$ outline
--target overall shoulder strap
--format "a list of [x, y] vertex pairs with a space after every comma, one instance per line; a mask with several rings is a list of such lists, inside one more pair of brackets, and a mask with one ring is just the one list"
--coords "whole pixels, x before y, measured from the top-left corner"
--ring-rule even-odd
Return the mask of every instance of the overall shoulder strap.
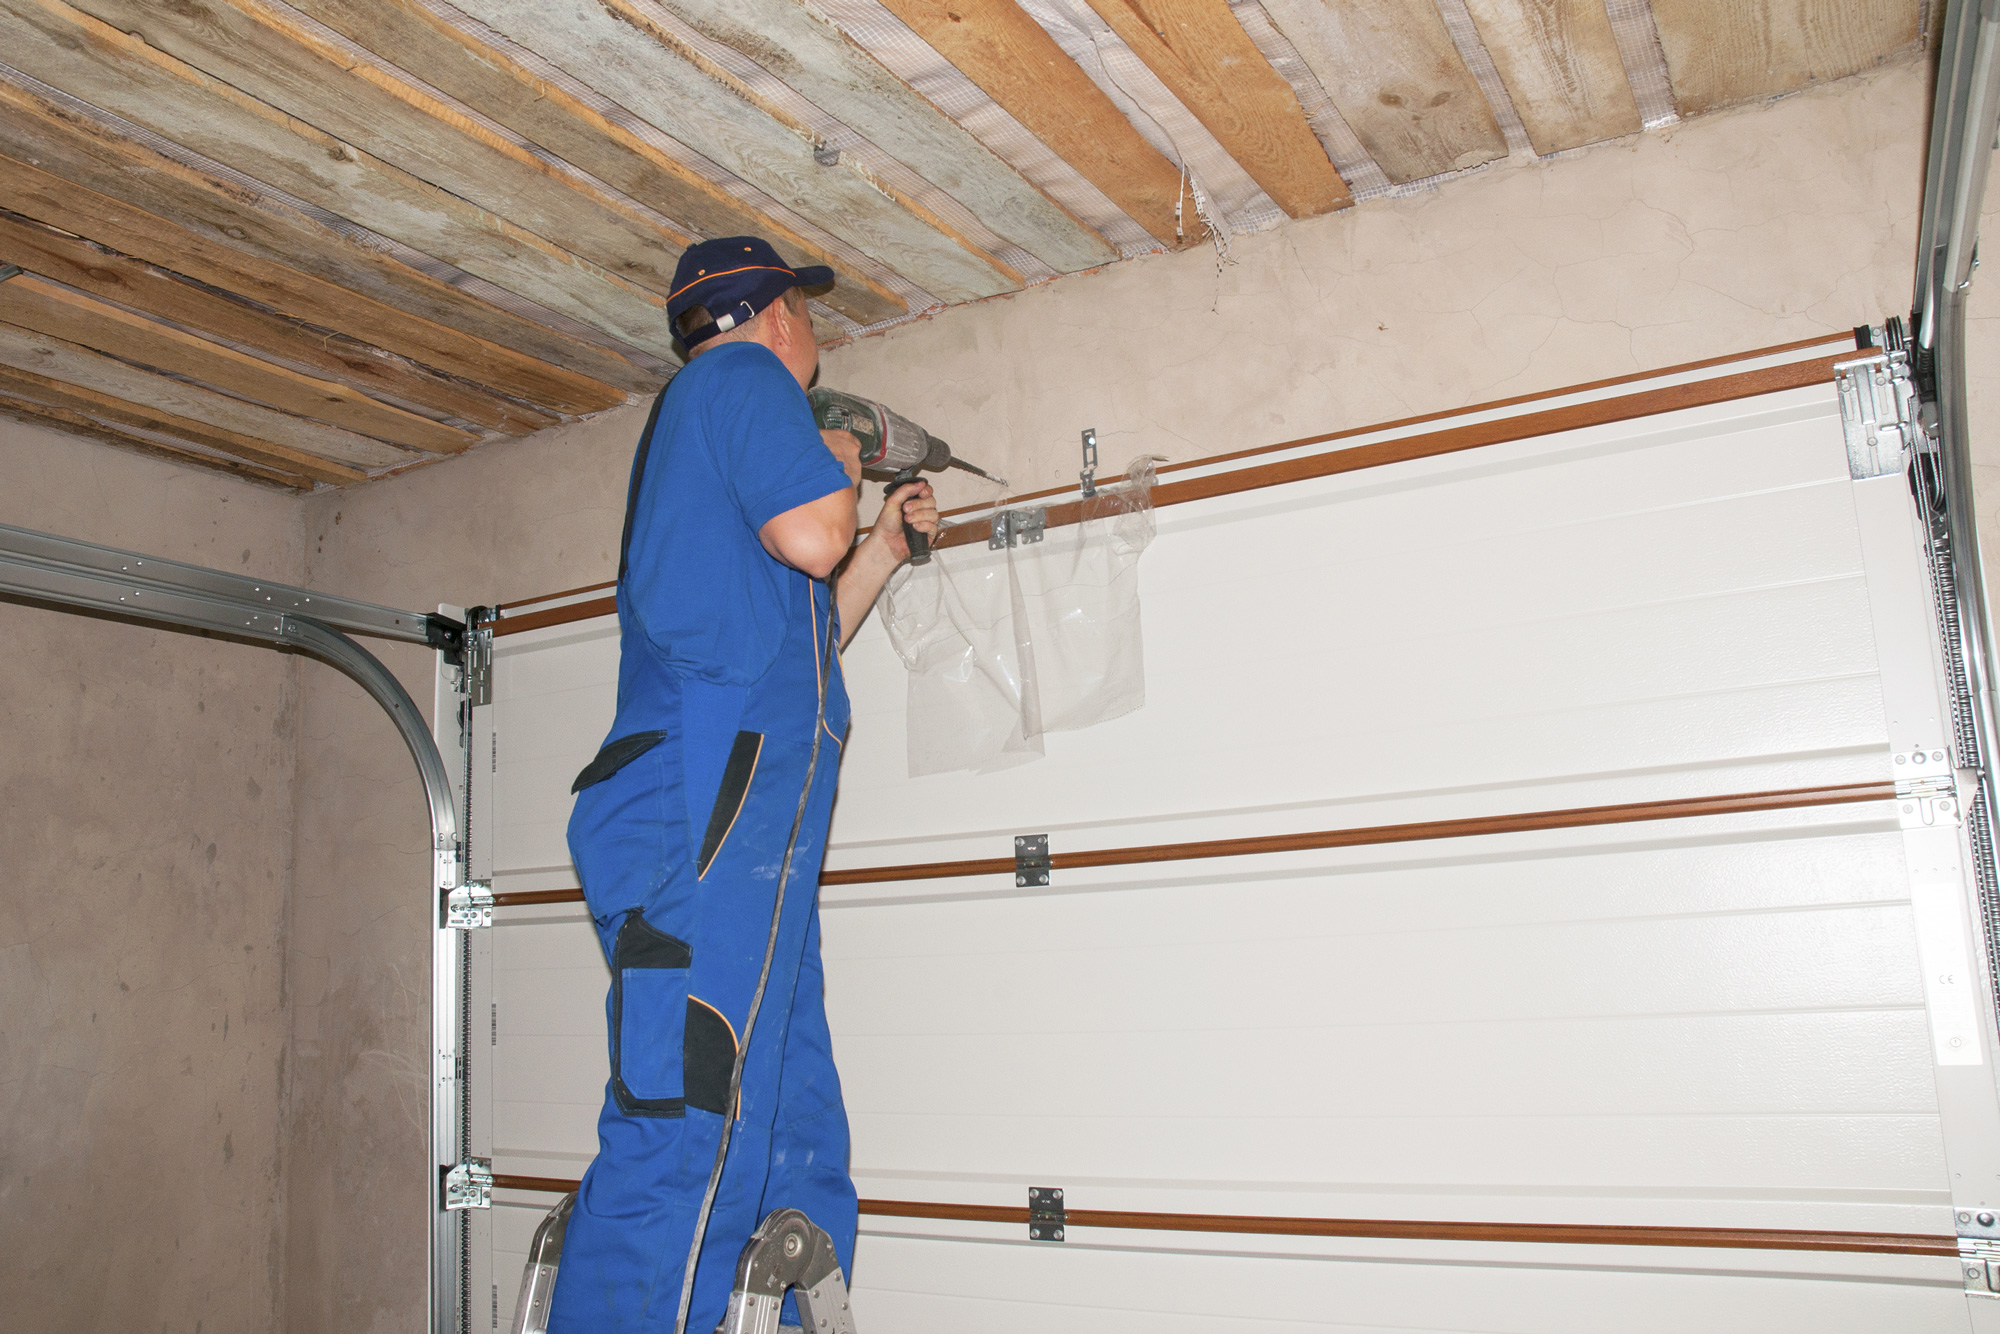
[[626, 576], [629, 560], [629, 548], [632, 536], [636, 503], [655, 430], [658, 424], [665, 396], [672, 383], [671, 379], [656, 398], [641, 434], [636, 450], [628, 488], [628, 497], [621, 539], [618, 578], [621, 583]]

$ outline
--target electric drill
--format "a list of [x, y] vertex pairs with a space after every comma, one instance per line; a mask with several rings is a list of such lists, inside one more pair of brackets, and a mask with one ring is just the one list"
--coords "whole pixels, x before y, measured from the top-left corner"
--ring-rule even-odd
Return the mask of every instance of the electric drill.
[[[952, 466], [1006, 486], [1006, 481], [954, 456], [948, 444], [913, 422], [876, 401], [840, 391], [815, 386], [808, 396], [818, 426], [825, 430], [845, 430], [855, 434], [861, 445], [861, 465], [865, 471], [894, 474], [884, 491], [886, 496], [915, 478], [921, 468], [936, 472]], [[930, 560], [930, 538], [925, 534], [906, 526], [911, 564], [922, 565]]]

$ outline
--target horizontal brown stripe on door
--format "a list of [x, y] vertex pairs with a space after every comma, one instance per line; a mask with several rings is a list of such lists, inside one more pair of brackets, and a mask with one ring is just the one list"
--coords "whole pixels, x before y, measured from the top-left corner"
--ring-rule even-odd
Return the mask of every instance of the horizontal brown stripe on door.
[[[1876, 782], [1661, 800], [1445, 820], [1051, 854], [1051, 869], [1062, 870], [1337, 848], [1816, 807], [1894, 799], [1893, 783]], [[992, 858], [824, 871], [821, 885], [842, 885], [1007, 874], [1016, 869], [1012, 858]], [[581, 889], [557, 889], [494, 894], [496, 908], [582, 901]]]
[[[1956, 1237], [1944, 1235], [1801, 1230], [1410, 1220], [1254, 1216], [1070, 1209], [1065, 1213], [1065, 1226], [1139, 1230], [1414, 1240], [1847, 1252], [1957, 1257]], [[964, 1205], [861, 1199], [860, 1213], [880, 1217], [905, 1217], [1026, 1226], [1030, 1215], [1025, 1207]], [[494, 1188], [561, 1194], [577, 1189], [577, 1180], [495, 1174]]]
[[[1847, 350], [1831, 355], [1484, 422], [1473, 423], [1295, 459], [1250, 466], [1202, 478], [1159, 483], [1152, 492], [1155, 508], [1547, 435], [1831, 382], [1835, 363], [1856, 355]], [[497, 636], [608, 615], [615, 610], [614, 598], [604, 597], [517, 615], [505, 615], [493, 627]], [[1394, 429], [1393, 422], [1189, 462], [1188, 467]], [[985, 541], [990, 534], [990, 520], [981, 519], [952, 526], [933, 545], [944, 548]], [[1078, 523], [1096, 501], [1080, 500], [1047, 508], [1047, 527]], [[1744, 359], [1796, 349], [1796, 344], [1745, 355]], [[1579, 386], [1556, 393], [1579, 392], [1591, 386]]]

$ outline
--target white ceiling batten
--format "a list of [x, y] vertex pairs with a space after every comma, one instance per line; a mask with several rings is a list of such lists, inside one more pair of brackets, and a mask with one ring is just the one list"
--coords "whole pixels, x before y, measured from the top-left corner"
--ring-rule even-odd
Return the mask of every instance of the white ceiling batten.
[[540, 304], [436, 257], [362, 225], [348, 217], [290, 193], [141, 125], [119, 116], [8, 65], [0, 64], [0, 80], [31, 93], [88, 123], [100, 125], [166, 159], [223, 182], [258, 200], [260, 205], [299, 214], [315, 226], [392, 259], [406, 267], [528, 321], [608, 349], [651, 372], [667, 373], [676, 365], [597, 328]]
[[293, 118], [108, 25], [56, 3], [0, 7], [0, 44], [52, 86], [288, 192], [657, 355], [672, 356], [661, 297], [350, 143]]
[[[1498, 72], [1467, 6], [1467, 0], [1435, 0], [1437, 9], [1454, 44], [1490, 109], [1511, 155], [1534, 156], [1536, 151], [1506, 85]], [[1499, 0], [1492, 8], [1517, 8], [1510, 0]], [[1596, 0], [1581, 0], [1582, 4]]]
[[620, 0], [653, 27], [671, 47], [689, 53], [698, 68], [716, 71], [731, 86], [743, 90], [753, 106], [763, 108], [812, 144], [816, 153], [829, 149], [839, 151], [840, 159], [820, 166], [855, 173], [888, 198], [980, 254], [989, 256], [1026, 281], [1041, 281], [1060, 272], [1030, 251], [992, 230], [977, 213], [874, 142], [871, 138], [810, 98], [748, 54], [703, 32], [660, 0]]
[[817, 0], [814, 6], [881, 64], [962, 127], [1034, 187], [1113, 244], [1127, 257], [1157, 250], [1160, 244], [1107, 196], [1003, 108], [962, 71], [934, 49], [877, 0]]
[[971, 300], [1020, 287], [1020, 275], [925, 220], [849, 164], [817, 164], [809, 131], [781, 120], [720, 68], [698, 68], [694, 52], [674, 49], [670, 37], [623, 0], [465, 0], [459, 8], [518, 43], [541, 52], [545, 58], [705, 156], [948, 302]]
[[[1287, 215], [1137, 55], [1084, 0], [1021, 0], [1021, 6], [1113, 101], [1146, 140], [1185, 171], [1205, 202], [1218, 244], [1226, 245], [1229, 232], [1260, 232], [1285, 221]], [[1204, 228], [1193, 207], [1183, 217], [1183, 235], [1198, 236]]]
[[[486, 50], [539, 84], [558, 90], [631, 144], [637, 152], [653, 155], [738, 201], [751, 214], [760, 215], [805, 240], [851, 272], [900, 297], [911, 312], [941, 306], [939, 299], [903, 275], [821, 228], [556, 65], [442, 0], [389, 0], [425, 14], [479, 50]], [[363, 9], [368, 0], [296, 0], [322, 14], [354, 21], [390, 13], [389, 5]], [[703, 226], [697, 217], [681, 217], [670, 209], [657, 211], [680, 229], [700, 237], [727, 234], [724, 225]], [[785, 249], [784, 236], [771, 237]]]
[[[721, 46], [710, 57], [732, 50], [761, 66], [772, 82], [810, 103], [967, 210], [985, 231], [1034, 257], [1055, 274], [1098, 266], [1117, 257], [1117, 251], [1102, 237], [1040, 193], [991, 150], [891, 72], [828, 19], [817, 16], [795, 0], [649, 0]], [[918, 195], [934, 211], [945, 212], [936, 202]]]

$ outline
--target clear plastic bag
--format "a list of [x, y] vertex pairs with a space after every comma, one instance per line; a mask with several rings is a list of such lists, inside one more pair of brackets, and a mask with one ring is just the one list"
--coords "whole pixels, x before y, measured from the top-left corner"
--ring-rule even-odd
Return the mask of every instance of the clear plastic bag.
[[964, 769], [987, 771], [1029, 761], [1043, 754], [1043, 733], [1085, 728], [1144, 706], [1144, 671], [1136, 563], [1154, 534], [1152, 458], [1141, 458], [1116, 482], [1083, 501], [1081, 522], [1049, 528], [1041, 542], [992, 551], [981, 544], [942, 549], [924, 566], [906, 566], [891, 578], [880, 609], [889, 638], [908, 669], [908, 768], [912, 777]]

